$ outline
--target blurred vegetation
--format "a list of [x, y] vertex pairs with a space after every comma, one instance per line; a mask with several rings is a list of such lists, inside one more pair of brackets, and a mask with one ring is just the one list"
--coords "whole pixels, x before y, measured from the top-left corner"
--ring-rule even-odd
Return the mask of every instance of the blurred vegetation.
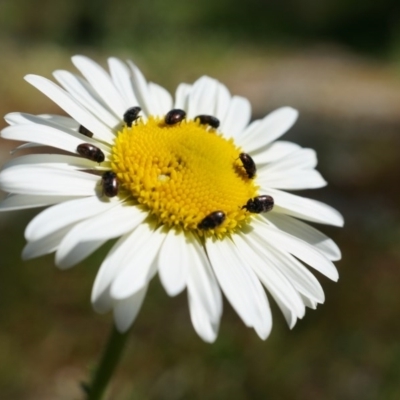
[[66, 46], [114, 46], [125, 48], [139, 49], [151, 43], [160, 43], [160, 38], [166, 47], [171, 42], [178, 47], [180, 42], [190, 42], [199, 39], [206, 41], [222, 41], [226, 43], [249, 42], [256, 44], [275, 43], [279, 42], [300, 44], [312, 41], [338, 42], [355, 50], [383, 56], [389, 54], [400, 42], [400, 3], [396, 0], [382, 0], [378, 2], [373, 0], [326, 0], [319, 2], [311, 0], [249, 0], [245, 1], [217, 0], [188, 1], [184, 0], [61, 0], [54, 1], [44, 0], [3, 0], [0, 4], [0, 35], [12, 37], [22, 43], [51, 42]]
[[[194, 2], [179, 0], [117, 1], [73, 0], [1, 0], [0, 5], [0, 42], [2, 53], [0, 60], [0, 112], [23, 111], [34, 113], [48, 112], [59, 113], [59, 108], [21, 79], [27, 72], [51, 76], [52, 70], [72, 67], [68, 57], [78, 52], [89, 54], [104, 65], [108, 55], [134, 59], [149, 77], [172, 91], [181, 80], [190, 81], [205, 73], [216, 77], [228, 85], [232, 92], [248, 97], [253, 104], [253, 117], [260, 117], [280, 105], [290, 105], [300, 109], [300, 122], [283, 138], [317, 150], [320, 162], [318, 168], [330, 184], [326, 189], [306, 192], [306, 196], [329, 203], [345, 214], [345, 229], [320, 227], [340, 245], [344, 259], [337, 263], [341, 279], [336, 285], [318, 275], [326, 292], [326, 304], [311, 312], [290, 331], [277, 307], [273, 304], [274, 327], [270, 338], [263, 343], [252, 330], [246, 328], [229, 306], [225, 303], [220, 334], [215, 344], [205, 344], [196, 335], [190, 323], [186, 294], [169, 299], [156, 277], [132, 331], [132, 337], [109, 393], [109, 399], [124, 400], [148, 399], [161, 400], [262, 400], [266, 399], [393, 400], [400, 398], [400, 305], [398, 291], [400, 284], [400, 194], [396, 183], [400, 174], [398, 151], [400, 147], [400, 80], [399, 76], [400, 38], [399, 2], [392, 0], [373, 1], [249, 0], [245, 3], [225, 0]], [[66, 400], [83, 398], [78, 383], [86, 379], [97, 360], [112, 323], [111, 315], [100, 316], [91, 311], [90, 291], [98, 267], [111, 245], [107, 245], [87, 260], [69, 271], [56, 270], [52, 255], [25, 262], [20, 260], [24, 228], [40, 209], [0, 214], [0, 400]], [[9, 150], [17, 144], [0, 140], [1, 161], [10, 159]]]

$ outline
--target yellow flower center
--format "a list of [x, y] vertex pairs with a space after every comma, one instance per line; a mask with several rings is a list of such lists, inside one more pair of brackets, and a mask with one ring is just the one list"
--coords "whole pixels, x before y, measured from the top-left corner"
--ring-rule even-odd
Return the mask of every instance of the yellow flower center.
[[[201, 235], [206, 234], [216, 235], [220, 237], [235, 230], [249, 218], [249, 212], [242, 208], [249, 199], [257, 196], [257, 188], [253, 180], [248, 178], [239, 157], [240, 149], [235, 146], [233, 140], [228, 140], [206, 125], [201, 125], [198, 121], [186, 120], [174, 125], [166, 125], [163, 119], [151, 117], [146, 121], [140, 119], [130, 128], [126, 126], [119, 132], [112, 150], [112, 170], [116, 173], [120, 186], [131, 193], [134, 198], [154, 215], [161, 224], [181, 229], [195, 231]], [[222, 211], [226, 217], [221, 224], [206, 230], [197, 227], [207, 216], [217, 211]]]

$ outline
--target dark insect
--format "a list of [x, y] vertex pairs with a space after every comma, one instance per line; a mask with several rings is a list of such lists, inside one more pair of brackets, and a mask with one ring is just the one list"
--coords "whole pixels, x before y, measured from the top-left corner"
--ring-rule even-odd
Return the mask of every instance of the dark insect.
[[186, 117], [186, 113], [184, 110], [178, 109], [173, 109], [167, 113], [165, 117], [165, 123], [168, 125], [172, 125], [176, 124], [180, 122]]
[[241, 153], [240, 152], [239, 157], [242, 162], [244, 168], [246, 172], [249, 179], [250, 179], [254, 177], [256, 173], [256, 166], [251, 156], [246, 153]]
[[141, 110], [141, 108], [136, 106], [130, 108], [124, 113], [123, 118], [124, 121], [128, 127], [132, 127], [132, 123], [139, 118], [139, 114]]
[[88, 143], [83, 143], [77, 146], [77, 151], [79, 155], [90, 160], [95, 161], [99, 163], [103, 162], [105, 158], [104, 153], [97, 147]]
[[261, 213], [271, 211], [274, 205], [274, 200], [271, 196], [265, 195], [261, 195], [247, 201], [247, 204], [242, 207], [243, 208], [247, 209], [249, 212], [254, 213]]
[[205, 217], [197, 226], [199, 229], [206, 230], [215, 228], [223, 223], [226, 217], [225, 213], [221, 211], [215, 211]]
[[119, 186], [116, 174], [112, 171], [106, 171], [102, 176], [102, 185], [104, 194], [108, 197], [113, 197], [117, 195], [118, 193]]
[[80, 125], [78, 131], [80, 133], [90, 138], [94, 137], [93, 136], [93, 133], [87, 129], [87, 128], [82, 125]]
[[195, 117], [194, 120], [199, 120], [200, 124], [209, 125], [213, 128], [217, 129], [219, 127], [220, 123], [219, 119], [216, 118], [216, 117], [209, 115], [199, 115]]

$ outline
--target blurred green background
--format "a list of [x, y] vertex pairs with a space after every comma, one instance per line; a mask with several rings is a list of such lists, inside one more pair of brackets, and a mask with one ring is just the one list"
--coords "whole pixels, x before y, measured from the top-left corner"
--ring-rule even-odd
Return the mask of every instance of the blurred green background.
[[[289, 105], [300, 109], [300, 120], [284, 138], [316, 149], [319, 155], [319, 169], [330, 184], [327, 188], [303, 194], [330, 203], [345, 215], [345, 229], [322, 227], [339, 245], [343, 252], [343, 260], [337, 263], [341, 279], [335, 284], [320, 276], [326, 295], [326, 304], [311, 312], [290, 331], [277, 307], [273, 305], [274, 327], [270, 338], [264, 342], [245, 326], [226, 303], [219, 336], [215, 344], [205, 344], [196, 335], [190, 323], [186, 295], [168, 299], [156, 277], [132, 331], [128, 347], [108, 393], [110, 399], [122, 400], [251, 399], [400, 399], [400, 262], [399, 188], [400, 108], [400, 3], [396, 0], [327, 0], [213, 1], [191, 2], [183, 0], [62, 0], [0, 0], [0, 112], [23, 111], [31, 113], [61, 112], [50, 101], [23, 81], [24, 74], [35, 73], [49, 77], [54, 69], [71, 69], [70, 56], [79, 53], [89, 55], [105, 66], [108, 55], [133, 59], [149, 79], [173, 91], [179, 81], [191, 82], [206, 73], [226, 83], [232, 92], [248, 97], [253, 105], [253, 118], [260, 118], [278, 106]], [[97, 360], [112, 324], [111, 315], [100, 316], [91, 311], [90, 292], [97, 269], [109, 245], [72, 270], [63, 273], [54, 267], [53, 255], [22, 263], [19, 256], [24, 245], [23, 228], [39, 210], [0, 214], [0, 400], [55, 400], [83, 399], [78, 383], [86, 379]], [[0, 140], [0, 156], [2, 164], [11, 157], [9, 151], [17, 144]]]

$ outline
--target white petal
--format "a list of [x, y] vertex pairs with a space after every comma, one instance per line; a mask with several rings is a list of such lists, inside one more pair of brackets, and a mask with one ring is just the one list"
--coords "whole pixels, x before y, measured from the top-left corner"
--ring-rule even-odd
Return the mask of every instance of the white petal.
[[187, 118], [193, 118], [198, 115], [204, 114], [209, 115], [213, 115], [215, 108], [215, 103], [216, 95], [218, 87], [218, 82], [214, 79], [210, 78], [206, 76], [203, 76], [196, 81], [193, 85], [189, 96]]
[[74, 131], [65, 129], [67, 128], [62, 129], [50, 126], [35, 124], [25, 124], [23, 125], [15, 125], [7, 127], [1, 131], [1, 137], [8, 139], [20, 141], [28, 141], [38, 143], [68, 151], [77, 154], [77, 148], [79, 144], [86, 143], [92, 144], [101, 149], [106, 156], [109, 156], [110, 152], [109, 146], [105, 145]]
[[220, 130], [228, 137], [236, 138], [240, 136], [249, 122], [251, 117], [251, 107], [250, 103], [246, 98], [238, 96], [234, 96], [231, 101], [228, 109], [223, 121], [222, 121]]
[[135, 320], [138, 313], [139, 312], [147, 291], [147, 285], [137, 292], [130, 297], [116, 302], [114, 308], [114, 319], [118, 332], [122, 333], [126, 332]]
[[219, 283], [222, 289], [232, 306], [242, 319], [247, 326], [254, 328], [259, 336], [264, 339], [268, 336], [271, 328], [271, 318], [269, 306], [265, 293], [258, 279], [253, 272], [247, 265], [244, 259], [237, 256], [233, 243], [226, 240], [219, 241], [207, 240], [206, 243], [207, 253]]
[[275, 204], [273, 211], [274, 212], [286, 214], [302, 219], [314, 222], [338, 226], [343, 226], [344, 222], [342, 215], [338, 211], [327, 205], [321, 202], [274, 189], [268, 189], [268, 195], [271, 195], [274, 199]]
[[53, 72], [53, 75], [60, 84], [82, 105], [93, 114], [101, 118], [101, 121], [105, 123], [110, 129], [113, 129], [121, 123], [122, 116], [118, 118], [106, 109], [101, 103], [96, 100], [86, 88], [81, 78], [67, 71], [59, 70]]
[[118, 205], [102, 213], [98, 214], [75, 225], [65, 237], [62, 241], [56, 253], [56, 263], [59, 267], [64, 269], [73, 266], [87, 257], [99, 247], [108, 240], [122, 235], [134, 229], [137, 225], [136, 221], [140, 218], [142, 213], [137, 207], [128, 205]]
[[26, 75], [25, 80], [31, 84], [47, 96], [57, 104], [74, 119], [92, 132], [96, 132], [96, 136], [100, 139], [112, 144], [114, 139], [114, 135], [106, 125], [84, 108], [68, 93], [58, 86], [46, 78], [34, 75]]
[[59, 244], [64, 236], [66, 235], [70, 228], [69, 226], [42, 238], [39, 240], [27, 243], [24, 248], [22, 254], [22, 259], [25, 260], [37, 257], [54, 252], [58, 248]]
[[256, 154], [252, 155], [252, 157], [258, 168], [258, 169], [262, 168], [264, 164], [270, 163], [278, 160], [302, 148], [297, 144], [285, 141], [277, 141], [268, 145], [263, 151]]
[[175, 230], [169, 230], [162, 245], [158, 258], [158, 269], [161, 282], [167, 293], [171, 296], [175, 296], [184, 290], [186, 286], [187, 274], [187, 270], [189, 266], [189, 257], [185, 237], [182, 233]]
[[299, 295], [292, 285], [280, 270], [279, 265], [276, 264], [276, 260], [267, 252], [261, 247], [259, 241], [253, 233], [246, 234], [235, 235], [234, 240], [238, 247], [242, 253], [242, 257], [246, 259], [265, 287], [266, 287], [282, 310], [290, 327], [293, 327], [297, 318], [303, 318], [305, 311], [305, 307]]
[[282, 107], [269, 114], [262, 120], [255, 125], [254, 121], [238, 139], [238, 144], [245, 149], [245, 153], [258, 152], [265, 146], [277, 139], [293, 126], [298, 116], [298, 112], [294, 109], [290, 107]]
[[338, 280], [338, 273], [336, 268], [333, 263], [329, 260], [314, 247], [304, 241], [274, 227], [267, 225], [263, 220], [254, 219], [253, 223], [255, 227], [254, 234], [263, 239], [268, 238], [269, 243], [279, 249], [284, 250], [290, 253], [326, 276], [330, 279], [336, 281]]
[[22, 165], [9, 168], [0, 173], [0, 186], [2, 190], [12, 193], [35, 195], [52, 195], [87, 196], [94, 195], [96, 191], [96, 187], [100, 178], [94, 175], [78, 171], [50, 169], [46, 167], [26, 166]]
[[[140, 228], [137, 233], [136, 230], [122, 236], [114, 245], [103, 262], [97, 275], [95, 281], [92, 291], [91, 300], [96, 311], [101, 313], [106, 312], [112, 307], [112, 299], [110, 295], [110, 286], [115, 277], [125, 268], [124, 259], [129, 252], [136, 244], [141, 231]], [[136, 226], [143, 222], [147, 215], [146, 213], [143, 213], [136, 218]]]
[[124, 268], [115, 279], [111, 286], [111, 297], [117, 300], [129, 297], [148, 284], [156, 272], [156, 264], [154, 262], [166, 234], [159, 230], [155, 230], [147, 224], [140, 224], [133, 233], [137, 239], [133, 245], [126, 254], [123, 260]]
[[329, 259], [333, 261], [341, 260], [341, 253], [339, 247], [334, 242], [334, 241], [318, 230], [303, 222], [284, 214], [268, 213], [263, 215], [265, 218], [278, 228], [301, 239], [314, 246]]
[[79, 127], [79, 123], [69, 117], [62, 116], [49, 114], [34, 115], [26, 113], [14, 112], [6, 115], [4, 118], [9, 125], [22, 124], [36, 123], [37, 124], [53, 126], [53, 127], [66, 128], [69, 130], [73, 130], [77, 131]]
[[187, 274], [188, 276], [188, 291], [196, 309], [200, 307], [204, 310], [203, 317], [207, 319], [212, 327], [217, 328], [222, 314], [222, 295], [217, 281], [205, 252], [203, 245], [199, 243], [198, 239], [194, 236], [190, 234], [187, 234], [187, 245], [190, 255], [190, 263]]
[[278, 171], [280, 172], [257, 171], [257, 184], [259, 184], [261, 192], [268, 191], [269, 188], [273, 188], [287, 190], [299, 190], [320, 188], [326, 186], [327, 183], [318, 171], [311, 169], [307, 170], [299, 170], [295, 171], [293, 170], [284, 172]]
[[191, 89], [192, 86], [188, 84], [182, 83], [183, 84], [179, 84], [176, 90], [174, 108], [179, 109], [187, 110], [188, 108], [188, 100]]
[[133, 87], [135, 96], [139, 101], [139, 105], [141, 106], [143, 113], [147, 116], [153, 114], [154, 110], [153, 98], [150, 93], [147, 82], [140, 70], [136, 66], [135, 64], [128, 60], [128, 65], [130, 66], [132, 73]]
[[226, 86], [218, 82], [216, 97], [216, 101], [214, 114], [213, 115], [221, 121], [224, 121], [231, 103], [231, 96], [229, 91]]
[[172, 97], [168, 91], [162, 87], [154, 83], [149, 83], [149, 90], [153, 100], [154, 107], [153, 114], [160, 116], [162, 116], [172, 109], [173, 102]]
[[46, 206], [71, 200], [77, 198], [74, 196], [57, 196], [35, 195], [30, 195], [10, 194], [4, 199], [0, 203], [0, 211], [8, 211]]
[[[293, 289], [321, 303], [324, 301], [324, 294], [321, 285], [312, 273], [300, 262], [288, 253], [275, 246], [270, 245], [268, 238], [262, 238], [249, 232], [248, 234], [242, 234], [239, 237], [248, 243], [248, 248], [243, 250], [248, 252], [254, 252], [254, 254], [249, 256], [255, 260], [253, 265], [257, 266], [255, 270], [261, 280], [274, 297], [277, 296], [287, 307], [292, 309], [298, 318], [302, 318], [305, 312], [304, 303], [298, 293], [294, 292]], [[235, 241], [238, 240], [235, 235]]]
[[114, 113], [119, 118], [121, 119], [127, 108], [120, 94], [115, 87], [108, 73], [99, 65], [87, 57], [83, 56], [75, 56], [71, 58], [74, 64], [80, 71], [103, 101]]
[[283, 273], [299, 293], [304, 301], [304, 296], [318, 303], [323, 303], [325, 299], [325, 296], [321, 285], [312, 273], [299, 261], [288, 253], [277, 248], [267, 244], [264, 250], [268, 251], [269, 257], [273, 258]]
[[82, 169], [91, 169], [97, 166], [98, 164], [90, 160], [79, 157], [70, 156], [66, 155], [54, 154], [29, 154], [12, 159], [3, 165], [3, 170], [11, 167], [20, 165], [29, 166], [38, 166], [59, 169], [73, 170]]
[[219, 322], [212, 322], [209, 317], [208, 313], [204, 309], [201, 303], [196, 301], [193, 297], [189, 291], [188, 294], [188, 300], [191, 320], [194, 328], [197, 333], [205, 342], [212, 343], [214, 342], [217, 336], [219, 327]]
[[59, 230], [64, 227], [95, 215], [104, 212], [118, 204], [118, 201], [103, 201], [96, 196], [92, 196], [90, 197], [82, 198], [64, 202], [55, 206], [48, 208], [36, 216], [28, 225], [25, 231], [25, 238], [29, 241], [33, 241], [41, 239], [41, 238]]
[[42, 119], [50, 122], [55, 125], [56, 125], [77, 131], [79, 128], [80, 124], [72, 118], [64, 116], [51, 114], [41, 114], [37, 116]]
[[111, 77], [115, 86], [123, 98], [125, 102], [126, 109], [134, 106], [138, 106], [139, 103], [134, 93], [132, 85], [131, 74], [129, 68], [120, 60], [116, 58], [109, 58], [108, 61]]
[[263, 170], [269, 173], [276, 172], [283, 172], [301, 169], [311, 169], [316, 167], [317, 163], [317, 158], [316, 153], [314, 150], [306, 148], [302, 148], [298, 150], [290, 153], [284, 157], [280, 159], [270, 163], [263, 167]]

